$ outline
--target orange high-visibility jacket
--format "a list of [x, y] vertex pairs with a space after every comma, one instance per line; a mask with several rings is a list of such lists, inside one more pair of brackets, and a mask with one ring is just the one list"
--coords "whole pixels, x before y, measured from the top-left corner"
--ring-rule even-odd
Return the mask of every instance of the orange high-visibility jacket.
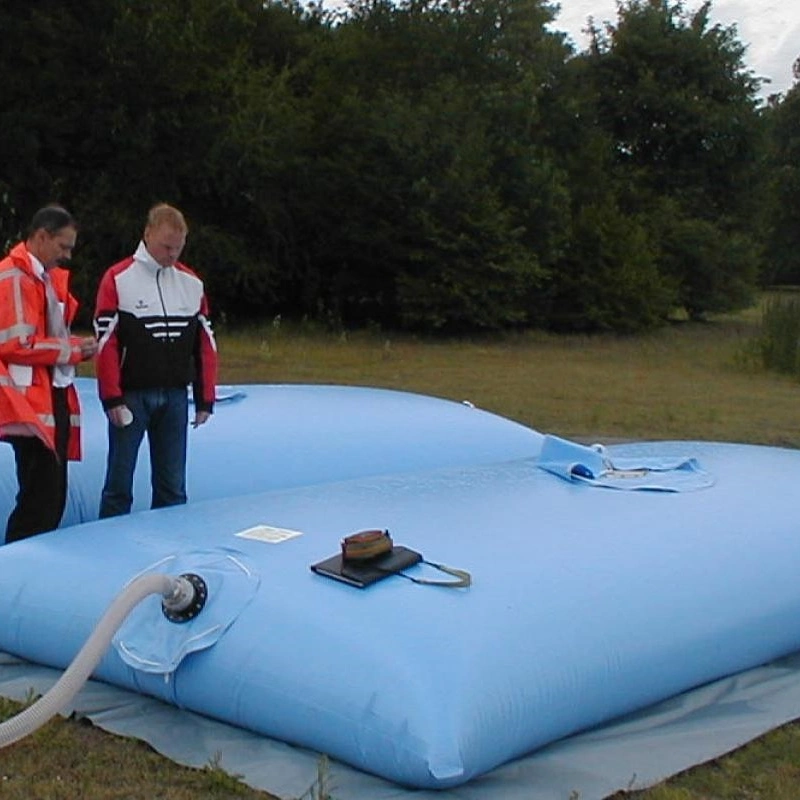
[[[66, 341], [47, 335], [45, 284], [34, 271], [30, 257], [24, 243], [18, 243], [0, 263], [0, 438], [15, 435], [37, 436], [51, 449], [55, 449], [55, 429], [52, 395], [52, 367], [58, 364], [77, 364], [81, 359], [79, 339], [75, 338]], [[69, 325], [74, 317], [78, 306], [77, 300], [68, 292], [69, 271], [55, 267], [49, 270], [52, 285], [63, 308], [65, 322]], [[71, 420], [67, 458], [78, 461], [81, 455], [79, 399], [73, 384], [66, 389]]]

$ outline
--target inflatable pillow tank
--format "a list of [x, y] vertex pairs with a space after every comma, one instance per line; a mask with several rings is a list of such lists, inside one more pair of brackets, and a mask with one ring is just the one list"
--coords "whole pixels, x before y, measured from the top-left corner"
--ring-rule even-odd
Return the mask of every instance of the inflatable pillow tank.
[[[224, 498], [209, 484], [209, 496], [179, 507], [84, 523], [0, 548], [0, 650], [61, 669], [70, 663], [114, 597], [137, 575], [159, 572], [200, 574], [208, 583], [208, 603], [200, 615], [178, 626], [164, 616], [157, 598], [146, 599], [125, 621], [96, 670], [95, 678], [318, 752], [408, 787], [440, 789], [465, 783], [503, 763], [559, 739], [694, 687], [800, 650], [800, 558], [795, 477], [800, 471], [800, 451], [722, 443], [660, 442], [593, 448], [548, 437], [457, 404], [394, 393], [315, 387], [265, 387], [263, 401], [270, 413], [252, 413], [244, 403], [220, 411], [217, 453], [209, 439], [193, 438], [192, 483], [199, 487], [207, 470], [232, 493]], [[363, 589], [313, 571], [310, 567], [337, 554], [343, 536], [366, 529], [388, 530], [395, 545], [414, 550], [424, 559]], [[428, 561], [470, 573], [471, 585], [455, 589], [416, 581], [444, 577]], [[224, 416], [238, 408], [249, 418], [237, 436]], [[74, 474], [79, 493], [84, 476], [93, 486], [97, 475], [90, 467]], [[318, 450], [319, 460], [301, 480], [296, 473]], [[276, 412], [274, 397], [294, 395]], [[442, 425], [455, 434], [443, 443]]]

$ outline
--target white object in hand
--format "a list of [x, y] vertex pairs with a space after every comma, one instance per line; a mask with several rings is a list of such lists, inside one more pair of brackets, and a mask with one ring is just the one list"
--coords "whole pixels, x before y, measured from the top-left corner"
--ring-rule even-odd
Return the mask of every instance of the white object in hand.
[[122, 426], [126, 426], [130, 424], [133, 420], [133, 414], [128, 407], [122, 407], [120, 411], [120, 421]]

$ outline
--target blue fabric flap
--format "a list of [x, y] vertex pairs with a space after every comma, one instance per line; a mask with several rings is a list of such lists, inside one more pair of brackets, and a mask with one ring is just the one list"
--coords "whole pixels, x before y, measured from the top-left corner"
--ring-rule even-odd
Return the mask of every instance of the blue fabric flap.
[[215, 644], [254, 597], [260, 581], [258, 575], [246, 565], [244, 557], [237, 551], [221, 549], [216, 551], [198, 551], [178, 556], [171, 556], [144, 570], [142, 574], [153, 572], [177, 575], [192, 573], [200, 575], [207, 584], [208, 598], [205, 606], [199, 615], [190, 621], [178, 624], [168, 620], [162, 612], [161, 597], [154, 595], [145, 599], [130, 613], [113, 639], [113, 646], [122, 660], [136, 670], [147, 673], [166, 674], [174, 672], [187, 654], [210, 647]]
[[665, 458], [651, 457], [634, 459], [628, 458], [617, 458], [613, 462], [604, 446], [597, 444], [587, 446], [551, 435], [545, 435], [537, 463], [540, 468], [569, 481], [576, 481], [613, 489], [663, 491], [671, 492], [690, 491], [711, 487], [715, 479], [701, 467], [695, 458]]

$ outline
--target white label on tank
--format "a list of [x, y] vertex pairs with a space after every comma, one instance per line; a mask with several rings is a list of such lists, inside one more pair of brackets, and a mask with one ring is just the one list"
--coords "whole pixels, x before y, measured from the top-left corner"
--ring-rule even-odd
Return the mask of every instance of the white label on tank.
[[302, 535], [302, 532], [294, 530], [265, 525], [258, 525], [238, 532], [234, 535], [243, 538], [256, 540], [273, 544], [282, 542], [295, 537]]

